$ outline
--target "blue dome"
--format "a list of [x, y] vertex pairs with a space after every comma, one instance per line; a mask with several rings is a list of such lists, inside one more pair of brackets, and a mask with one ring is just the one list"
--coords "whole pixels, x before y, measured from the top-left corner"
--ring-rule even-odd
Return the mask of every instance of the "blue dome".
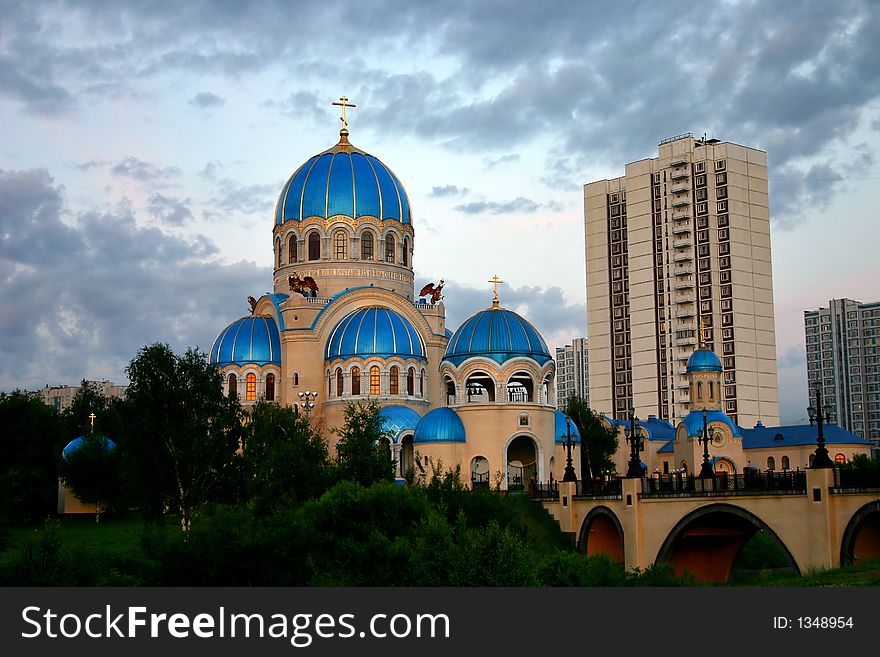
[[398, 438], [403, 432], [415, 429], [421, 418], [415, 411], [407, 407], [399, 405], [384, 406], [380, 411], [381, 423], [381, 430], [388, 433], [390, 437], [394, 442], [398, 442]]
[[[62, 450], [62, 456], [65, 460], [73, 453], [80, 449], [85, 443], [85, 437], [80, 436], [68, 443]], [[102, 437], [100, 440], [103, 446], [108, 452], [117, 449], [116, 444], [108, 438]]]
[[452, 443], [465, 442], [466, 439], [464, 425], [456, 412], [449, 408], [443, 407], [432, 410], [422, 418], [416, 428], [414, 438], [414, 444], [433, 443]]
[[717, 371], [722, 372], [722, 365], [720, 360], [716, 354], [711, 350], [706, 348], [701, 348], [693, 352], [688, 360], [687, 365], [687, 372]]
[[253, 364], [260, 365], [273, 364], [281, 366], [281, 358], [280, 335], [275, 322], [269, 317], [246, 316], [239, 319], [229, 325], [219, 334], [210, 351], [210, 363], [220, 366]]
[[[555, 440], [557, 444], [565, 444], [567, 437], [567, 433], [568, 429], [566, 421], [567, 415], [559, 410], [555, 410]], [[579, 431], [575, 423], [571, 422], [571, 430], [572, 444], [581, 444]]]
[[337, 146], [312, 157], [296, 170], [284, 186], [276, 205], [275, 216], [276, 226], [290, 220], [300, 221], [309, 217], [329, 218], [336, 215], [342, 215], [353, 218], [374, 217], [381, 220], [395, 219], [404, 224], [411, 224], [411, 213], [407, 195], [401, 183], [389, 168], [376, 158], [355, 148], [343, 137]]
[[397, 356], [404, 359], [411, 358], [426, 360], [426, 351], [420, 335], [411, 322], [395, 311], [380, 307], [366, 307], [352, 311], [339, 320], [332, 330], [325, 348], [325, 360], [357, 358], [367, 358], [373, 356], [387, 357]]
[[551, 359], [547, 346], [537, 330], [526, 320], [514, 312], [498, 307], [494, 307], [475, 314], [463, 323], [450, 339], [444, 359], [458, 365], [469, 357], [484, 356], [501, 364], [512, 358], [522, 356], [532, 358], [542, 365]]
[[[685, 426], [690, 437], [698, 436], [703, 427], [703, 417], [702, 410], [693, 410], [681, 421]], [[726, 424], [730, 429], [734, 437], [743, 437], [739, 428], [723, 411], [708, 411], [706, 421], [707, 426], [714, 422], [720, 422]]]

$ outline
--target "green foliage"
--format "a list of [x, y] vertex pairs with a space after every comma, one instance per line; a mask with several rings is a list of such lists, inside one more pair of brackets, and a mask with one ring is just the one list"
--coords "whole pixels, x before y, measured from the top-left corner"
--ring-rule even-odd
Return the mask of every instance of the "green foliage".
[[383, 432], [379, 405], [376, 401], [349, 403], [344, 410], [344, 427], [333, 430], [340, 438], [336, 446], [338, 453], [336, 478], [340, 480], [354, 482], [366, 487], [378, 481], [394, 481], [394, 464], [383, 441], [388, 439], [387, 433]]
[[682, 575], [678, 575], [670, 564], [666, 563], [658, 563], [647, 567], [645, 570], [635, 569], [627, 575], [627, 585], [641, 587], [692, 587], [698, 585], [697, 581], [688, 571]]
[[783, 551], [775, 541], [763, 531], [758, 531], [744, 545], [737, 556], [732, 567], [734, 571], [741, 569], [757, 570], [789, 567], [789, 563]]
[[66, 485], [70, 487], [78, 499], [85, 504], [95, 504], [96, 514], [100, 511], [99, 504], [106, 501], [111, 508], [119, 501], [122, 487], [121, 457], [118, 450], [104, 436], [90, 435], [83, 438], [83, 442], [79, 448], [61, 458], [59, 469], [60, 476]]
[[579, 553], [559, 550], [550, 552], [539, 564], [537, 570], [537, 576], [542, 586], [624, 586], [627, 582], [627, 576], [622, 567], [604, 555], [588, 557]]
[[876, 471], [880, 470], [880, 461], [876, 460], [865, 454], [856, 454], [852, 458], [841, 467], [848, 469], [868, 471]]
[[591, 479], [606, 471], [614, 471], [615, 467], [612, 458], [618, 448], [617, 432], [614, 428], [603, 425], [598, 414], [591, 410], [586, 400], [573, 395], [566, 402], [566, 412], [577, 427], [581, 437], [582, 446], [581, 451], [581, 471], [580, 476], [585, 479]]

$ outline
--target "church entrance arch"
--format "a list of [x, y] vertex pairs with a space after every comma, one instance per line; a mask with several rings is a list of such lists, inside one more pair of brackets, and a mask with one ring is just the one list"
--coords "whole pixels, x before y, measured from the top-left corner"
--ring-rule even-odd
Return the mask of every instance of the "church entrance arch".
[[490, 468], [488, 459], [481, 455], [474, 457], [471, 461], [471, 479], [472, 489], [481, 488], [490, 489]]
[[518, 435], [507, 444], [505, 459], [507, 474], [507, 490], [512, 491], [525, 489], [529, 481], [538, 481], [538, 450], [537, 445], [531, 437], [526, 435]]
[[403, 436], [400, 440], [400, 448], [399, 459], [401, 476], [410, 482], [414, 477], [414, 458], [413, 435], [409, 434]]
[[582, 523], [578, 541], [578, 547], [581, 552], [589, 556], [601, 554], [606, 555], [616, 563], [624, 563], [624, 553], [623, 530], [620, 522], [612, 510], [604, 506], [600, 506], [591, 510]]
[[880, 558], [880, 501], [874, 501], [860, 508], [849, 521], [843, 534], [840, 556], [841, 565]]
[[680, 574], [688, 571], [700, 581], [727, 582], [733, 564], [742, 547], [760, 529], [777, 544], [794, 572], [799, 573], [799, 569], [789, 550], [770, 527], [757, 516], [737, 506], [720, 503], [707, 505], [688, 514], [679, 521], [666, 538], [657, 555], [656, 563], [667, 562]]

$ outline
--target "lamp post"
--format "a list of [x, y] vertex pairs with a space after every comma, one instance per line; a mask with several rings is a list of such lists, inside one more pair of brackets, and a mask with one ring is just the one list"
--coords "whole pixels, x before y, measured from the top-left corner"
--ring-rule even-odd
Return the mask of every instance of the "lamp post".
[[576, 482], [577, 480], [575, 470], [572, 464], [572, 460], [571, 449], [572, 445], [570, 425], [571, 425], [571, 421], [570, 417], [566, 416], [567, 432], [566, 444], [567, 454], [566, 466], [564, 472], [563, 482]]
[[640, 452], [641, 440], [638, 434], [638, 419], [635, 415], [635, 409], [631, 407], [629, 415], [629, 422], [630, 426], [626, 440], [630, 442], [631, 452], [626, 477], [642, 477], [642, 472]]
[[702, 409], [703, 421], [703, 428], [699, 432], [699, 440], [703, 445], [703, 460], [700, 473], [700, 478], [710, 477], [714, 477], [714, 469], [709, 460], [708, 445], [711, 439], [707, 423], [707, 409]]
[[305, 412], [308, 418], [310, 418], [310, 414], [315, 405], [314, 401], [318, 395], [317, 391], [306, 390], [305, 392], [299, 392], [298, 395], [300, 399], [299, 405]]
[[808, 408], [808, 411], [811, 425], [815, 422], [818, 428], [817, 443], [811, 468], [831, 468], [833, 465], [826, 447], [823, 428], [823, 424], [831, 422], [830, 412], [826, 412], [823, 406], [821, 386], [817, 384], [815, 390], [815, 407], [811, 404]]

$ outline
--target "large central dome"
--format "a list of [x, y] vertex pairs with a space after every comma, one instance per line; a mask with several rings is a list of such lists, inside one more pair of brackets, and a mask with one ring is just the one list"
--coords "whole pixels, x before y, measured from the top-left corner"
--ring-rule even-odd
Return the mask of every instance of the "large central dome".
[[353, 218], [372, 217], [382, 220], [395, 219], [404, 224], [411, 224], [411, 214], [408, 198], [403, 186], [391, 170], [377, 158], [356, 148], [349, 143], [346, 134], [341, 134], [340, 142], [332, 148], [312, 157], [296, 170], [284, 186], [276, 206], [275, 218], [276, 226], [290, 220], [300, 221], [310, 217], [327, 219], [341, 215]]

